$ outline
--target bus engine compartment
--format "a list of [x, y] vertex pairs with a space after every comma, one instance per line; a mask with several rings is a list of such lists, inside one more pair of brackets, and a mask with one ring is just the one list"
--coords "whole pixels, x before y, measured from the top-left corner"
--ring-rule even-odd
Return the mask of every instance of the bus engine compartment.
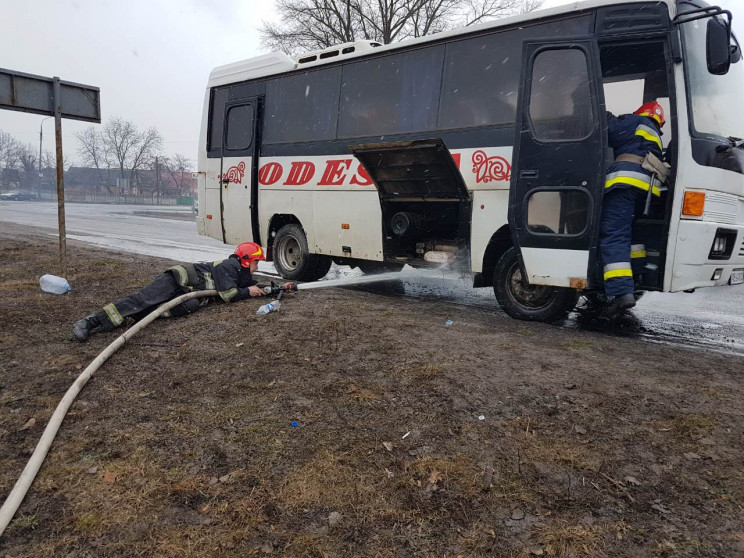
[[471, 198], [451, 155], [441, 139], [432, 139], [351, 146], [351, 150], [362, 163], [377, 187], [381, 205], [383, 225], [383, 249], [385, 261], [420, 266], [439, 265], [453, 263], [462, 252], [466, 252], [470, 233]]

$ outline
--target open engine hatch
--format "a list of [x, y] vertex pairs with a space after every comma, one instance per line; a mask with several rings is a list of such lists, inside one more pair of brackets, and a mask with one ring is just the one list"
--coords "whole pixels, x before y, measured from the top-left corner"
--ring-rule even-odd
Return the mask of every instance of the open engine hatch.
[[423, 140], [356, 145], [350, 146], [350, 150], [364, 166], [377, 188], [382, 201], [463, 201], [469, 199], [469, 194], [459, 171], [449, 151], [440, 138]]

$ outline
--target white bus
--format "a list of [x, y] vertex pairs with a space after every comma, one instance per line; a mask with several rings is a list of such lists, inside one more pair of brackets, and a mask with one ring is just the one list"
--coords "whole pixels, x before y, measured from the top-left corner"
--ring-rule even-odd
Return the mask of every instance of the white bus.
[[360, 267], [364, 272], [412, 266], [437, 266], [452, 259], [473, 274], [474, 287], [492, 287], [505, 312], [519, 319], [550, 320], [565, 314], [576, 304], [577, 294], [602, 291], [602, 274], [597, 262], [598, 229], [606, 170], [612, 160], [607, 144], [606, 110], [621, 115], [657, 98], [668, 111], [663, 138], [672, 172], [662, 196], [635, 225], [633, 242], [646, 244], [647, 270], [636, 279], [638, 289], [670, 292], [744, 283], [744, 146], [744, 64], [731, 27], [731, 14], [699, 0], [591, 0], [386, 46], [370, 42], [354, 43], [295, 57], [270, 54], [216, 68], [209, 77], [200, 136], [198, 232], [232, 245], [249, 240], [263, 244], [282, 277], [310, 282], [325, 276], [332, 262]]

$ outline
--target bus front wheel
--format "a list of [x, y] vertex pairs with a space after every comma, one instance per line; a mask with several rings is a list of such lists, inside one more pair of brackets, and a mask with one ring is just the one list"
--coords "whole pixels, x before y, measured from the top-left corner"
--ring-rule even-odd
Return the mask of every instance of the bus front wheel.
[[493, 284], [495, 296], [503, 310], [510, 316], [517, 319], [546, 322], [562, 318], [575, 307], [578, 297], [575, 289], [550, 286], [532, 285], [523, 280], [516, 249], [512, 246], [500, 258], [495, 268]]
[[309, 253], [307, 239], [302, 227], [296, 224], [289, 224], [280, 228], [274, 240], [273, 256], [274, 264], [279, 274], [286, 279], [304, 281], [315, 281], [325, 276], [330, 268], [332, 262], [329, 257]]

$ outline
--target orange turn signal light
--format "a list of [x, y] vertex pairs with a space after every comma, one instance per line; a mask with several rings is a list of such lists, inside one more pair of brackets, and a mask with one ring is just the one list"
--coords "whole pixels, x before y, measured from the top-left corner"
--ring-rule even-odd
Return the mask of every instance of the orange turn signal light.
[[350, 226], [351, 225], [343, 223], [345, 224], [341, 224], [341, 228], [345, 230], [351, 229], [350, 228]]
[[704, 211], [705, 199], [705, 192], [685, 191], [682, 214], [688, 216], [702, 216]]
[[208, 219], [212, 219], [212, 215], [211, 214], [207, 214], [206, 217]]

